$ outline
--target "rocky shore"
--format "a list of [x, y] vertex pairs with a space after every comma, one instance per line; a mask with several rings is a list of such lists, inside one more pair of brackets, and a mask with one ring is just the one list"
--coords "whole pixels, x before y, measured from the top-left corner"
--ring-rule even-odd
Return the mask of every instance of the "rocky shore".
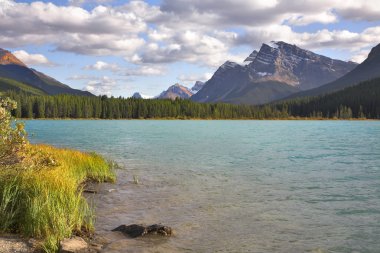
[[37, 253], [36, 248], [36, 243], [33, 239], [29, 240], [24, 239], [17, 235], [0, 235], [0, 252], [3, 253]]

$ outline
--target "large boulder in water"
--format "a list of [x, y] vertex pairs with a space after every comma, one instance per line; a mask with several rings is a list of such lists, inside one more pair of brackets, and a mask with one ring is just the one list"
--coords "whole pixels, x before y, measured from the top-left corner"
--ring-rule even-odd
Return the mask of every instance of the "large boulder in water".
[[134, 238], [151, 234], [161, 235], [164, 236], [168, 236], [172, 235], [172, 230], [170, 227], [158, 224], [154, 224], [149, 226], [145, 226], [140, 224], [134, 224], [130, 225], [122, 225], [112, 230], [113, 231], [119, 231], [127, 235], [132, 238]]

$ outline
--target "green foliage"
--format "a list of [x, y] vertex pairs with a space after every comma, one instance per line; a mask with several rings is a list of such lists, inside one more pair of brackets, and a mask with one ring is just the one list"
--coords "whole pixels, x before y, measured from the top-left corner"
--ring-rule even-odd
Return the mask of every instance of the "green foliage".
[[197, 103], [190, 100], [177, 99], [173, 100], [118, 98], [104, 96], [94, 97], [67, 95], [45, 96], [34, 96], [26, 93], [10, 92], [6, 95], [21, 103], [21, 111], [13, 111], [13, 115], [24, 118], [86, 118], [109, 119], [276, 119], [301, 118], [337, 118], [341, 119], [354, 118], [380, 118], [380, 79], [375, 79], [331, 94], [315, 97], [309, 97], [284, 101], [260, 106], [227, 104], [221, 103], [212, 104], [206, 103]]
[[26, 133], [24, 129], [24, 125], [21, 123], [15, 123], [11, 115], [10, 111], [16, 109], [17, 105], [16, 103], [8, 98], [0, 98], [0, 166], [7, 166], [18, 163], [22, 157], [20, 154], [27, 145]]
[[16, 201], [19, 200], [20, 192], [18, 182], [18, 178], [14, 178], [16, 179], [11, 179], [7, 180], [2, 184], [0, 186], [0, 224], [0, 232], [2, 233], [14, 227], [17, 222], [16, 218], [20, 210], [19, 203]]
[[308, 97], [299, 99], [295, 99], [281, 102], [274, 105], [278, 110], [285, 109], [286, 107], [290, 115], [300, 117], [312, 117], [316, 115], [321, 118], [331, 118], [344, 119], [357, 118], [380, 119], [380, 78], [375, 80], [366, 81], [354, 86], [330, 94], [313, 97]]
[[44, 95], [47, 94], [43, 91], [39, 89], [29, 85], [19, 82], [15, 80], [6, 78], [0, 77], [0, 91], [4, 92], [7, 91], [11, 90], [20, 91], [34, 95]]
[[9, 92], [6, 94], [15, 100], [21, 101], [21, 118], [86, 118], [109, 119], [190, 119], [194, 118], [199, 119], [259, 119], [272, 117], [273, 118], [285, 118], [289, 117], [287, 111], [280, 111], [271, 106], [260, 106], [238, 105], [218, 103], [216, 104], [197, 103], [190, 100], [184, 100], [180, 99], [172, 100], [167, 99], [165, 100], [152, 99], [118, 98], [102, 96], [96, 97], [92, 97], [69, 95], [41, 96], [34, 96], [25, 93]]

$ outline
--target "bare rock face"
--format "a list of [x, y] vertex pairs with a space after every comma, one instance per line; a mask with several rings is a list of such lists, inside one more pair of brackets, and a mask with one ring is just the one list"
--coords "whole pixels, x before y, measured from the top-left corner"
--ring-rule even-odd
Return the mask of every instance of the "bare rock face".
[[263, 44], [255, 59], [248, 65], [249, 73], [254, 77], [255, 82], [268, 81], [279, 81], [297, 87], [301, 90], [305, 90], [317, 87], [334, 80], [342, 76], [352, 70], [357, 64], [329, 58], [298, 47], [281, 41], [277, 42], [273, 42], [269, 45]]
[[134, 238], [147, 235], [157, 235], [168, 236], [172, 235], [172, 230], [170, 227], [161, 225], [159, 224], [155, 224], [148, 226], [141, 225], [137, 224], [134, 224], [130, 225], [122, 225], [112, 230], [113, 231], [119, 231], [123, 233], [132, 238]]
[[210, 80], [208, 80], [200, 91], [192, 96], [191, 99], [198, 102], [222, 102], [242, 104], [262, 104], [286, 97], [294, 93], [301, 91], [315, 88], [337, 79], [344, 75], [356, 67], [356, 63], [337, 60], [326, 57], [284, 42], [279, 41], [268, 44], [262, 44], [259, 52], [253, 51], [249, 57], [245, 60], [246, 65], [240, 65], [236, 63], [228, 61], [218, 68]]
[[292, 94], [289, 98], [303, 97], [308, 96], [314, 96], [321, 95], [338, 91], [343, 89], [357, 84], [361, 82], [373, 79], [380, 77], [380, 44], [379, 44], [373, 48], [369, 54], [366, 60], [365, 60], [350, 72], [336, 80], [322, 86], [309, 90], [304, 91], [294, 94]]
[[60, 243], [60, 253], [87, 253], [89, 249], [87, 242], [83, 239], [79, 237], [72, 237], [74, 238], [66, 239], [62, 240]]
[[170, 99], [174, 100], [177, 98], [187, 99], [191, 97], [193, 95], [191, 91], [188, 88], [177, 83], [177, 84], [170, 86], [167, 90], [162, 92], [157, 98], [160, 99]]
[[244, 61], [245, 62], [252, 62], [256, 57], [258, 53], [255, 49]]
[[194, 85], [191, 89], [191, 92], [194, 94], [201, 90], [203, 87], [205, 83], [201, 81], [196, 81]]
[[12, 64], [19, 65], [25, 67], [27, 66], [10, 52], [6, 50], [0, 48], [0, 65], [5, 65]]

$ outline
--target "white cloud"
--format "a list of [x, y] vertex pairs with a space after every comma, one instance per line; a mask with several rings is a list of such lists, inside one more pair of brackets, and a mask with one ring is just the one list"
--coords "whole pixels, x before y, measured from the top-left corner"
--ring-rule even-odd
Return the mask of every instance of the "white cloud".
[[112, 2], [114, 0], [69, 0], [69, 5], [77, 6], [81, 6], [87, 3], [99, 4], [103, 4]]
[[102, 61], [97, 61], [96, 63], [92, 65], [88, 65], [84, 67], [84, 69], [89, 70], [99, 70], [97, 71], [105, 70], [109, 70], [113, 72], [116, 72], [120, 70], [120, 67], [116, 64], [109, 63]]
[[65, 79], [70, 80], [86, 80], [95, 79], [98, 77], [87, 75], [81, 75], [75, 74], [77, 75], [73, 75]]
[[348, 0], [344, 1], [336, 1], [334, 2], [339, 2], [339, 7], [337, 3], [337, 7], [336, 5], [337, 11], [343, 18], [351, 20], [359, 20], [372, 21], [376, 21], [380, 20], [380, 8], [379, 1], [377, 0], [365, 0], [360, 1], [356, 0]]
[[44, 55], [40, 54], [30, 54], [27, 52], [23, 50], [20, 50], [18, 51], [13, 52], [14, 55], [24, 63], [27, 65], [42, 66], [49, 66], [49, 67], [57, 65], [47, 59]]
[[[130, 68], [122, 67], [116, 64], [109, 63], [102, 61], [98, 61], [94, 64], [85, 66], [83, 69], [88, 70], [96, 70], [98, 71], [107, 70], [111, 71], [120, 76], [150, 76], [161, 75], [165, 74], [167, 68], [160, 66], [147, 65], [141, 66], [137, 66], [133, 68]], [[78, 76], [73, 76], [70, 78], [82, 79], [82, 77], [89, 77], [87, 76], [80, 75]]]
[[166, 73], [166, 69], [164, 67], [156, 66], [152, 66], [146, 65], [144, 66], [140, 66], [136, 68], [128, 69], [123, 70], [121, 73], [122, 75], [129, 76], [149, 76], [162, 75]]
[[357, 63], [361, 63], [367, 58], [370, 51], [371, 50], [361, 50], [357, 52], [351, 57], [351, 59], [350, 60]]
[[88, 91], [96, 95], [105, 95], [110, 96], [112, 95], [112, 91], [116, 88], [117, 84], [117, 80], [114, 79], [107, 76], [103, 76], [103, 77], [97, 79], [91, 80], [88, 81], [86, 85], [83, 89], [84, 90]]
[[0, 2], [0, 42], [3, 46], [12, 47], [34, 44], [50, 44], [55, 45], [58, 50], [74, 52], [80, 54], [105, 55], [131, 55], [140, 47], [145, 43], [144, 38], [139, 37], [139, 33], [147, 30], [147, 24], [133, 12], [124, 12], [112, 7], [98, 6], [90, 11], [74, 6], [57, 6], [52, 3], [34, 2], [30, 4], [24, 3], [12, 3], [12, 8], [8, 7], [9, 1], [4, 2]]
[[308, 15], [297, 14], [291, 15], [287, 22], [288, 23], [292, 25], [297, 25], [299, 26], [306, 25], [314, 23], [321, 23], [325, 24], [334, 23], [338, 22], [338, 19], [336, 15], [331, 11], [325, 11], [327, 12], [322, 12], [314, 14]]
[[202, 74], [183, 75], [178, 76], [177, 79], [178, 80], [183, 83], [189, 84], [193, 84], [197, 81], [201, 81], [203, 82], [207, 81], [212, 77], [213, 73], [209, 72]]
[[[350, 51], [353, 55], [379, 42], [379, 27], [368, 28], [361, 32], [353, 32], [348, 29], [334, 30], [323, 30], [311, 32], [296, 32], [292, 27], [317, 23], [328, 24], [339, 22], [343, 19], [348, 20], [364, 20], [369, 21], [380, 20], [380, 6], [377, 0], [306, 0], [302, 1], [284, 0], [234, 0], [179, 0], [175, 1], [163, 0], [160, 6], [154, 6], [142, 1], [131, 1], [121, 6], [100, 6], [90, 9], [79, 7], [88, 2], [92, 7], [98, 3], [107, 3], [109, 0], [70, 0], [70, 6], [59, 6], [52, 3], [37, 2], [27, 3], [19, 3], [7, 0], [0, 0], [0, 44], [4, 47], [14, 47], [49, 44], [57, 50], [87, 55], [110, 55], [119, 56], [134, 64], [149, 64], [140, 73], [146, 72], [155, 65], [182, 61], [212, 67], [218, 66], [226, 60], [238, 61], [246, 56], [236, 55], [233, 49], [237, 46], [242, 45], [258, 48], [262, 42], [274, 40], [283, 40], [312, 50], [316, 49], [337, 48]], [[129, 76], [136, 74], [126, 72]]]

